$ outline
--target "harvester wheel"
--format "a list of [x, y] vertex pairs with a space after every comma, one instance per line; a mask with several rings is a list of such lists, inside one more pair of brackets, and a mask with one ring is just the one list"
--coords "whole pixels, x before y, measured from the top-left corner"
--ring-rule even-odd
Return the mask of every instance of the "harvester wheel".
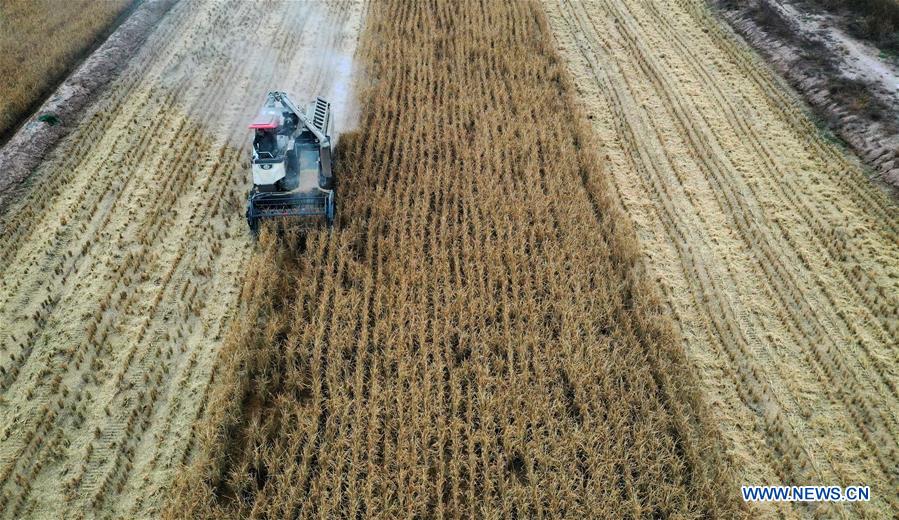
[[333, 230], [334, 225], [337, 220], [337, 203], [335, 198], [331, 203], [329, 214], [326, 218], [328, 227]]

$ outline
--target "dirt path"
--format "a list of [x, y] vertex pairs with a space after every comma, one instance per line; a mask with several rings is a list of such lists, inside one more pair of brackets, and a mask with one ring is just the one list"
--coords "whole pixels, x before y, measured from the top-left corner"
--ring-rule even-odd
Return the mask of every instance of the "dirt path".
[[[242, 216], [247, 179], [245, 163], [248, 121], [269, 88], [285, 89], [302, 99], [317, 94], [346, 98], [355, 42], [362, 15], [361, 1], [337, 0], [316, 3], [276, 2], [258, 10], [254, 3], [226, 0], [202, 3], [183, 2], [173, 8], [104, 97], [91, 108], [85, 124], [73, 132], [41, 166], [26, 197], [0, 223], [0, 475], [0, 517], [152, 516], [177, 468], [190, 452], [192, 424], [203, 414], [212, 367], [227, 321], [234, 311], [245, 262], [252, 248]], [[352, 121], [337, 121], [345, 129]]]
[[899, 99], [896, 95], [899, 84], [899, 68], [867, 42], [855, 38], [846, 32], [848, 21], [833, 13], [823, 12], [807, 3], [790, 0], [758, 0], [754, 2], [735, 3], [721, 0], [713, 3], [716, 12], [810, 103], [817, 118], [851, 147], [873, 171], [872, 177], [883, 184], [895, 196], [899, 196], [899, 117]]
[[601, 142], [622, 203], [636, 221], [649, 271], [664, 288], [673, 315], [678, 319], [690, 358], [700, 371], [708, 401], [713, 405], [745, 484], [869, 484], [875, 497], [863, 506], [787, 506], [776, 513], [790, 517], [810, 514], [884, 516], [899, 507], [895, 492], [899, 478], [899, 392], [899, 315], [899, 212], [883, 193], [872, 187], [856, 162], [824, 139], [780, 82], [711, 18], [701, 0], [546, 0], [550, 20]]

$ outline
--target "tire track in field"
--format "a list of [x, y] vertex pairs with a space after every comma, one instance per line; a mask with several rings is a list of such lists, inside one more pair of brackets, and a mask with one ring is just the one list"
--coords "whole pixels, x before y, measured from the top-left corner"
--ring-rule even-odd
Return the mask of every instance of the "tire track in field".
[[[715, 144], [715, 135], [711, 133], [700, 133], [691, 140], [697, 155], [711, 159], [702, 163], [708, 177], [714, 176], [716, 184], [715, 194], [724, 193], [725, 197], [718, 198], [721, 210], [737, 216], [733, 222], [751, 245], [757, 264], [771, 281], [770, 286], [782, 305], [793, 308], [786, 316], [793, 322], [788, 324], [794, 342], [802, 343], [808, 365], [817, 369], [820, 378], [837, 379], [835, 389], [844, 402], [860, 433], [871, 449], [880, 451], [881, 446], [890, 446], [887, 432], [897, 430], [888, 403], [878, 403], [879, 408], [868, 403], [869, 395], [876, 395], [880, 388], [862, 387], [858, 378], [850, 369], [846, 369], [843, 354], [830, 352], [837, 347], [832, 343], [825, 352], [815, 352], [821, 342], [830, 342], [831, 331], [823, 329], [821, 318], [812, 310], [815, 306], [806, 295], [811, 295], [814, 288], [808, 283], [800, 284], [786, 264], [808, 263], [789, 250], [779, 247], [775, 240], [791, 241], [776, 220], [769, 220], [764, 213], [755, 211], [759, 198], [756, 190], [751, 183], [743, 184], [726, 174], [734, 168], [728, 161], [716, 161], [723, 150]], [[672, 111], [679, 123], [681, 133], [689, 135], [694, 128], [704, 126], [693, 124], [698, 116], [709, 128], [713, 128], [700, 110], [692, 109], [680, 100], [668, 97], [669, 105], [681, 109]], [[633, 50], [658, 85], [658, 93], [663, 96], [676, 91], [653, 63], [646, 49], [634, 44]], [[838, 374], [834, 374], [820, 360], [825, 354], [837, 363]], [[877, 459], [887, 474], [892, 468], [882, 452]], [[630, 12], [620, 13], [623, 20], [636, 19]], [[884, 431], [876, 430], [878, 424], [884, 424]], [[711, 85], [706, 85], [706, 92], [714, 92]], [[876, 420], [870, 419], [875, 414], [881, 415]], [[861, 408], [861, 415], [855, 411], [855, 407]], [[888, 344], [894, 344], [891, 338], [887, 338]], [[786, 255], [787, 262], [781, 260]], [[773, 171], [779, 177], [780, 172]]]
[[238, 309], [238, 286], [250, 245], [241, 215], [246, 187], [246, 123], [269, 88], [286, 89], [303, 98], [333, 89], [336, 75], [319, 55], [356, 36], [361, 12], [357, 1], [345, 0], [314, 5], [277, 1], [261, 11], [249, 3], [224, 0], [204, 3], [184, 2], [172, 9], [129, 66], [94, 106], [84, 121], [41, 168], [26, 198], [0, 222], [4, 232], [0, 249], [0, 455], [0, 508], [6, 516], [143, 516], [155, 512], [173, 475], [190, 450], [192, 425], [203, 412], [213, 362], [229, 316]]
[[[687, 245], [693, 241], [708, 246], [707, 240], [696, 231], [694, 224], [681, 218], [672, 201], [683, 201], [690, 198], [675, 187], [666, 185], [664, 179], [666, 175], [677, 176], [670, 158], [658, 154], [664, 148], [661, 144], [641, 146], [637, 133], [646, 134], [648, 124], [644, 121], [628, 121], [628, 113], [636, 110], [632, 100], [624, 101], [624, 95], [615, 93], [623, 96], [616, 99], [616, 117], [624, 132], [631, 152], [640, 158], [631, 162], [631, 166], [652, 179], [646, 189], [656, 190], [662, 203], [662, 222], [677, 239], [674, 243], [683, 257], [682, 266], [693, 286], [692, 290], [698, 294], [696, 304], [705, 307], [715, 333], [720, 339], [719, 351], [735, 363], [738, 359], [751, 357], [749, 347], [753, 339], [741, 328], [733, 325], [740, 322], [728, 298], [714, 300], [714, 295], [724, 292], [723, 287], [732, 282], [726, 274], [711, 271], [716, 266], [701, 249], [691, 250]], [[781, 407], [776, 394], [767, 382], [757, 377], [758, 365], [770, 362], [766, 352], [761, 352], [762, 359], [747, 365], [737, 365], [737, 371], [731, 375], [738, 381], [753, 381], [739, 395], [749, 408], [769, 408], [775, 406], [775, 410], [766, 412], [760, 421], [760, 427], [765, 429], [771, 436], [784, 429]], [[781, 450], [802, 455], [807, 450], [798, 443], [796, 435], [789, 431], [782, 441], [789, 446]], [[775, 468], [779, 476], [792, 475], [798, 470], [790, 466]], [[777, 456], [768, 456], [769, 462], [775, 464]], [[667, 164], [668, 171], [659, 171], [660, 166]], [[657, 135], [658, 143], [663, 138]]]
[[[739, 39], [726, 24], [721, 24], [704, 5], [690, 0], [677, 0], [677, 6], [692, 16], [704, 32], [711, 33], [718, 47], [743, 73], [745, 78], [751, 80], [752, 87], [761, 90], [766, 96], [760, 101], [781, 115], [789, 126], [800, 135], [818, 136], [818, 131], [804, 106], [796, 102], [796, 97], [786, 82], [772, 71], [757, 54], [747, 51], [746, 46], [738, 43]], [[810, 138], [804, 142], [815, 153], [828, 160], [821, 170], [844, 190], [841, 194], [851, 196], [857, 205], [863, 206], [880, 221], [882, 227], [872, 231], [882, 233], [882, 240], [899, 244], [899, 224], [893, 216], [894, 202], [872, 189], [864, 175], [845, 175], [846, 170], [858, 170], [859, 161], [850, 158], [840, 149], [819, 138]]]
[[[721, 90], [713, 77], [701, 65], [702, 61], [685, 43], [677, 28], [673, 27], [667, 17], [660, 13], [656, 4], [644, 2], [639, 5], [648, 11], [659, 28], [664, 29], [666, 37], [678, 45], [678, 50], [688, 57], [690, 65], [709, 93], [716, 97], [716, 102], [725, 111], [728, 123], [737, 126], [732, 130], [747, 137], [752, 147], [753, 157], [760, 159], [764, 168], [779, 176], [779, 182], [771, 183], [770, 188], [780, 191], [779, 195], [787, 199], [815, 229], [832, 226], [819, 218], [817, 212], [812, 211], [804, 204], [808, 193], [797, 193], [791, 183], [782, 181], [790, 176], [789, 166], [785, 165], [775, 149], [769, 147], [770, 142], [758, 139], [759, 129], [753, 127], [753, 121], [747, 118], [746, 114], [752, 112], [745, 95], [736, 100], [736, 107]], [[896, 342], [896, 334], [891, 334], [889, 317], [881, 313], [872, 314], [866, 318], [878, 319], [884, 326], [882, 333], [877, 339], [886, 343]], [[843, 275], [841, 290], [851, 291], [867, 305], [872, 304], [855, 284], [849, 283], [848, 269], [838, 263]], [[831, 258], [836, 261], [843, 253], [834, 250], [832, 240], [822, 240], [817, 234], [810, 237], [818, 248], [828, 250]], [[835, 300], [835, 296], [826, 292], [828, 288], [817, 279], [818, 286], [832, 304]], [[896, 397], [895, 381], [881, 379], [891, 393]], [[791, 240], [789, 233], [779, 222], [774, 221], [774, 225], [778, 227], [786, 240]], [[825, 216], [832, 213], [835, 205], [826, 201], [811, 201], [815, 203], [829, 206], [830, 211], [824, 212]], [[842, 318], [843, 326], [851, 327], [852, 323]], [[726, 75], [727, 80], [732, 83], [732, 75]], [[872, 364], [878, 361], [869, 357]], [[799, 261], [805, 261], [800, 255]]]
[[[887, 475], [892, 470], [889, 432], [898, 430], [895, 416], [889, 412], [896, 400], [895, 381], [884, 372], [893, 372], [894, 360], [873, 358], [866, 344], [862, 352], [854, 353], [834, 340], [833, 324], [826, 323], [814, 312], [813, 307], [803, 295], [799, 280], [783, 267], [781, 277], [793, 288], [780, 297], [784, 303], [800, 303], [794, 314], [794, 342], [805, 343], [803, 350], [813, 353], [806, 357], [808, 363], [818, 369], [820, 378], [834, 381], [832, 397], [842, 399], [856, 422], [859, 432], [878, 454], [878, 461]], [[727, 110], [728, 122], [744, 124], [734, 130], [748, 136], [748, 142], [752, 143], [754, 156], [768, 160], [759, 167], [771, 171], [778, 179], [769, 186], [800, 211], [806, 208], [798, 201], [806, 199], [791, 194], [790, 183], [782, 181], [789, 176], [789, 172], [772, 159], [773, 153], [765, 148], [763, 143], [756, 138], [757, 133], [740, 119], [741, 112], [734, 111], [712, 80], [704, 84], [706, 91], [716, 96], [720, 106]], [[870, 303], [847, 280], [843, 268], [843, 280], [833, 276], [830, 284], [824, 284], [819, 276], [803, 287], [812, 287], [811, 292], [817, 292], [832, 305], [844, 291], [852, 291], [866, 304]], [[777, 219], [766, 226], [777, 229], [783, 239], [796, 249], [796, 241]], [[848, 335], [857, 335], [858, 331], [853, 322], [838, 314], [840, 331]], [[875, 327], [876, 339], [887, 345], [896, 344], [896, 339], [889, 332], [888, 328], [879, 330]], [[809, 265], [800, 250], [787, 264]], [[703, 71], [702, 67], [695, 67], [699, 62], [682, 43], [681, 48], [697, 71]], [[816, 248], [826, 251], [826, 244], [813, 232], [809, 236]], [[863, 377], [858, 374], [870, 367], [883, 385], [868, 380], [868, 373]], [[869, 314], [864, 321], [876, 319], [888, 327], [890, 318], [882, 315], [874, 316]], [[803, 217], [812, 222], [813, 229], [821, 228], [821, 223], [804, 213]], [[666, 21], [657, 17], [653, 22], [664, 28]], [[836, 370], [831, 369], [827, 360], [836, 361]], [[653, 4], [641, 4], [653, 11], [657, 14]], [[667, 34], [675, 40], [679, 39], [674, 31]], [[801, 295], [795, 301], [792, 294]], [[890, 295], [884, 295], [890, 305]], [[830, 260], [835, 261], [835, 256], [831, 253]], [[882, 424], [883, 430], [876, 430]]]
[[[710, 401], [720, 407], [725, 432], [749, 482], [781, 483], [878, 482], [883, 491], [876, 505], [858, 510], [868, 516], [894, 501], [897, 433], [896, 298], [896, 217], [889, 201], [869, 185], [857, 167], [819, 137], [792, 99], [718, 29], [700, 4], [689, 0], [664, 2], [576, 1], [546, 2], [552, 23], [604, 145], [623, 204], [636, 219], [650, 270], [665, 286], [673, 314], [678, 317], [690, 356], [702, 371]], [[844, 508], [825, 507], [806, 509], [845, 515]], [[802, 510], [780, 510], [781, 514], [802, 514]]]

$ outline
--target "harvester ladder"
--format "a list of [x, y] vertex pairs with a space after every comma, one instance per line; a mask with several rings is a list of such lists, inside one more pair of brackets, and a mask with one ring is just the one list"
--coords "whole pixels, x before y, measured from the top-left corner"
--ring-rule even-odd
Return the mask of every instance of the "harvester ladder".
[[321, 97], [316, 98], [313, 116], [313, 124], [323, 132], [327, 133], [327, 127], [329, 114], [330, 104]]

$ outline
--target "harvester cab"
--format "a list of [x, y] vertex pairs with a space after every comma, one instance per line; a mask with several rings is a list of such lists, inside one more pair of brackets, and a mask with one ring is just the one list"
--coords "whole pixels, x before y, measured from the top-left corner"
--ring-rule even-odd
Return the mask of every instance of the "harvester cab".
[[287, 217], [298, 218], [304, 225], [322, 220], [329, 226], [333, 225], [336, 205], [332, 164], [330, 103], [319, 97], [301, 111], [284, 92], [269, 92], [261, 110], [250, 126], [254, 133], [252, 159], [253, 186], [248, 198], [246, 216], [250, 229], [256, 234], [260, 220]]

